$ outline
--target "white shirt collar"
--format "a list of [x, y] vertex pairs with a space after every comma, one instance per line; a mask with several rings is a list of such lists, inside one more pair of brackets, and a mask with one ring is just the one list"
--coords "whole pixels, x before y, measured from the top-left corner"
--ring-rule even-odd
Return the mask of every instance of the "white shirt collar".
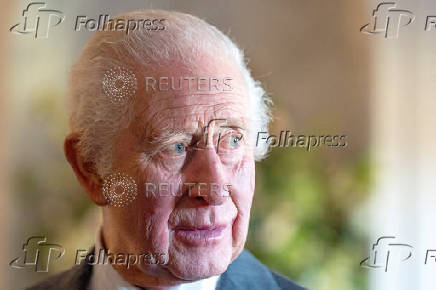
[[[93, 268], [91, 279], [87, 290], [138, 290], [140, 289], [132, 285], [122, 278], [118, 272], [109, 264], [95, 264]], [[174, 287], [171, 287], [170, 290], [213, 290], [215, 289], [220, 276], [213, 276], [206, 279], [199, 280], [194, 282], [184, 283]], [[97, 234], [95, 246], [95, 253], [99, 253], [100, 249], [103, 249], [103, 244], [101, 236], [101, 228]]]

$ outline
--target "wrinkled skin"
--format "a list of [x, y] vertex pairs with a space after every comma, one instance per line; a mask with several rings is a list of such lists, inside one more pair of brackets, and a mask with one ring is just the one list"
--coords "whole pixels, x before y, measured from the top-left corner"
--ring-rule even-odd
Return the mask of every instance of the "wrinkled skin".
[[[236, 65], [199, 57], [195, 68], [176, 63], [168, 68], [160, 68], [158, 72], [154, 72], [153, 77], [166, 76], [182, 76], [232, 78], [230, 92], [215, 91], [199, 92], [184, 86], [182, 91], [165, 91], [146, 93], [142, 82], [138, 81], [137, 100], [135, 104], [135, 115], [129, 127], [120, 132], [115, 141], [113, 170], [133, 177], [138, 187], [138, 195], [134, 201], [123, 207], [114, 207], [108, 204], [103, 207], [103, 237], [106, 248], [115, 253], [165, 253], [167, 260], [166, 265], [135, 265], [127, 269], [122, 265], [114, 266], [123, 277], [132, 284], [153, 289], [164, 289], [169, 286], [221, 274], [243, 249], [247, 234], [250, 211], [254, 189], [254, 162], [252, 148], [248, 142], [250, 116], [247, 92]], [[164, 196], [147, 194], [146, 183], [168, 183], [171, 193]], [[87, 182], [85, 173], [79, 178], [93, 200], [101, 203], [101, 191], [97, 185], [91, 187]], [[186, 183], [215, 183], [220, 186], [213, 192], [205, 188], [179, 186]], [[213, 237], [197, 235], [190, 230], [215, 228]], [[167, 142], [164, 136], [172, 131], [183, 132]], [[142, 80], [147, 75], [141, 75], [137, 80]], [[227, 121], [213, 121], [223, 118]], [[212, 231], [206, 230], [208, 236]], [[66, 144], [67, 157], [69, 151]]]

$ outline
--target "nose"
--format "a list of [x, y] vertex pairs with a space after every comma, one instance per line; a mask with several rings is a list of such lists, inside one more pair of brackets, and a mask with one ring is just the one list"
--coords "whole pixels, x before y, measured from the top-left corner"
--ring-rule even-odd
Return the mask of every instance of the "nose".
[[214, 148], [207, 147], [197, 150], [185, 170], [185, 183], [190, 185], [188, 192], [189, 197], [199, 200], [204, 200], [207, 204], [216, 206], [225, 202], [226, 198], [229, 198], [230, 190], [230, 186], [227, 182], [227, 173], [224, 166], [221, 163], [219, 156]]

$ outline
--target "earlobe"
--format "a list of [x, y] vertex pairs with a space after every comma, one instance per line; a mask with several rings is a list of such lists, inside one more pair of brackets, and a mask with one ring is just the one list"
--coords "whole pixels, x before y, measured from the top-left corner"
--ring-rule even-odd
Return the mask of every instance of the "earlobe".
[[108, 204], [103, 195], [101, 190], [103, 181], [97, 172], [94, 162], [85, 162], [79, 152], [77, 145], [80, 139], [80, 135], [76, 133], [72, 133], [65, 138], [64, 145], [64, 151], [66, 158], [70, 164], [80, 184], [85, 188], [86, 192], [93, 202], [101, 206]]

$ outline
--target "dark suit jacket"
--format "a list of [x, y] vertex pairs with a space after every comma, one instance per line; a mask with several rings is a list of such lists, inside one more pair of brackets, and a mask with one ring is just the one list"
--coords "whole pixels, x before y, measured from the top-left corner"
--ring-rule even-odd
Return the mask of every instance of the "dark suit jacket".
[[[260, 262], [250, 253], [245, 249], [239, 256], [227, 269], [221, 276], [217, 284], [216, 290], [237, 290], [241, 289], [258, 290], [303, 290], [303, 288], [281, 275], [272, 271]], [[82, 264], [75, 266], [71, 269], [51, 277], [27, 289], [32, 290], [86, 290], [90, 280], [92, 272], [92, 266], [83, 261]]]

